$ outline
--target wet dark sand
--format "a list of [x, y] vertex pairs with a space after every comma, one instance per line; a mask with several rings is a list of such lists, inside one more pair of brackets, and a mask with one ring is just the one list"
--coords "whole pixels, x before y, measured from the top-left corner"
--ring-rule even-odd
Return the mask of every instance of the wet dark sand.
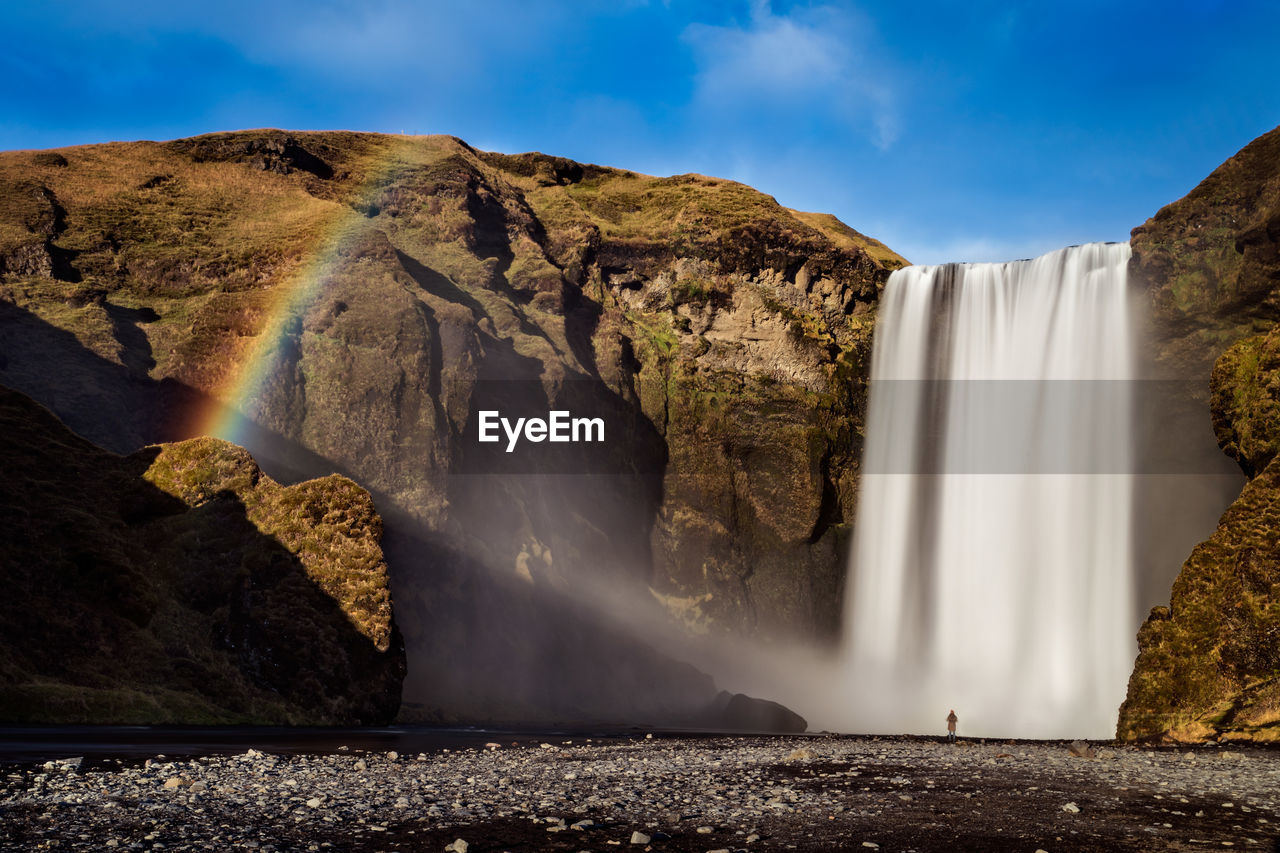
[[325, 754], [357, 750], [413, 754], [479, 746], [500, 736], [506, 742], [537, 743], [550, 737], [573, 737], [603, 740], [645, 733], [635, 727], [605, 726], [589, 729], [562, 729], [532, 728], [517, 731], [413, 725], [376, 727], [152, 726], [50, 726], [0, 726], [0, 764], [43, 762], [52, 758], [83, 757], [89, 765], [116, 758], [145, 759], [162, 753], [170, 758], [241, 754], [250, 748], [274, 754]]
[[1100, 744], [1096, 758], [1077, 758], [1062, 743], [966, 741], [951, 745], [923, 738], [609, 736], [607, 740], [489, 733], [486, 741], [413, 754], [340, 750], [323, 756], [312, 753], [217, 755], [189, 759], [105, 758], [79, 764], [9, 764], [0, 787], [0, 849], [443, 851], [461, 838], [470, 853], [507, 850], [878, 850], [891, 851], [1280, 850], [1280, 751], [1236, 747], [1140, 748]]

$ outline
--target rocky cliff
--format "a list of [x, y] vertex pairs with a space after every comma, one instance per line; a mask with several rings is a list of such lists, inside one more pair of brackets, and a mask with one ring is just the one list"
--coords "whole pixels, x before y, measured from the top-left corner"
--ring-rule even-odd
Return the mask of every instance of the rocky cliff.
[[[658, 178], [536, 154], [483, 153], [454, 138], [256, 131], [158, 143], [135, 143], [0, 154], [0, 380], [37, 398], [82, 435], [118, 453], [219, 427], [250, 448], [268, 470], [288, 480], [340, 470], [371, 489], [387, 519], [386, 551], [410, 657], [406, 694], [414, 714], [431, 719], [644, 716], [714, 698], [706, 679], [671, 662], [681, 645], [669, 625], [708, 636], [830, 641], [839, 627], [845, 536], [853, 514], [865, 398], [856, 381], [866, 373], [878, 289], [902, 258], [831, 217], [792, 211], [740, 183], [692, 175]], [[475, 418], [481, 408], [568, 409], [604, 417], [611, 435], [600, 453], [548, 455], [516, 470], [505, 456], [477, 453]]]
[[72, 434], [53, 415], [23, 395], [0, 387], [0, 572], [6, 591], [0, 598], [0, 718], [8, 722], [386, 724], [398, 710], [405, 655], [392, 619], [386, 567], [379, 545], [382, 523], [366, 490], [337, 475], [283, 487], [262, 473], [246, 451], [219, 439], [205, 438], [144, 448], [124, 458], [109, 453]]
[[1166, 207], [1133, 233], [1132, 279], [1152, 299], [1156, 364], [1163, 375], [1206, 379], [1215, 434], [1221, 447], [1250, 478], [1241, 495], [1227, 510], [1213, 535], [1193, 551], [1175, 582], [1169, 607], [1156, 607], [1138, 635], [1140, 650], [1117, 729], [1121, 738], [1171, 737], [1179, 740], [1226, 739], [1280, 740], [1280, 470], [1274, 462], [1280, 443], [1280, 241], [1280, 132], [1278, 128], [1248, 145], [1181, 200]]
[[1165, 207], [1132, 233], [1131, 277], [1149, 298], [1157, 360], [1164, 375], [1207, 379], [1214, 360], [1234, 341], [1269, 329], [1280, 317], [1280, 152], [1280, 132], [1272, 131], [1249, 144], [1181, 199]]

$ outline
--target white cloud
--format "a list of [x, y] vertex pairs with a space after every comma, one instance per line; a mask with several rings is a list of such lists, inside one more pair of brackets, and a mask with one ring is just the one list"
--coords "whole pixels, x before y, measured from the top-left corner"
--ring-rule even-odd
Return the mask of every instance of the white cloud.
[[889, 148], [901, 131], [893, 89], [886, 70], [878, 67], [872, 58], [870, 25], [852, 10], [826, 6], [799, 8], [786, 15], [774, 14], [766, 0], [756, 0], [746, 23], [718, 26], [691, 24], [684, 32], [685, 41], [692, 47], [697, 68], [693, 107], [721, 117], [728, 113], [761, 121], [798, 121], [831, 123], [856, 128], [881, 149]]
[[313, 75], [316, 79], [347, 81], [362, 87], [375, 82], [380, 90], [390, 81], [405, 87], [444, 87], [465, 75], [483, 74], [495, 54], [519, 62], [519, 57], [538, 50], [545, 38], [571, 10], [558, 4], [532, 4], [505, 0], [468, 4], [423, 3], [418, 0], [317, 0], [302, 4], [294, 2], [264, 3], [259, 0], [221, 0], [216, 13], [197, 14], [186, 4], [152, 0], [141, 0], [134, 4], [112, 4], [95, 0], [102, 10], [83, 24], [147, 41], [164, 35], [200, 33], [220, 40], [257, 66]]

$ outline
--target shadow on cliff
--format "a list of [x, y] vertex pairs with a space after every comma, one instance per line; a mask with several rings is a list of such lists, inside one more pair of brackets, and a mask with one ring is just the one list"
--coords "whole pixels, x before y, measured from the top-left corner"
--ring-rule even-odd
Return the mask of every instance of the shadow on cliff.
[[[599, 476], [573, 475], [570, 457], [519, 477], [496, 470], [448, 478], [455, 525], [467, 533], [461, 540], [429, 529], [373, 491], [387, 526], [383, 546], [391, 576], [397, 620], [405, 637], [408, 661], [406, 718], [431, 721], [536, 720], [680, 721], [715, 697], [711, 678], [656, 651], [649, 643], [612, 625], [610, 615], [574, 594], [575, 572], [638, 574], [648, 570], [649, 535], [660, 500], [666, 444], [637, 408], [597, 381], [568, 383], [553, 404], [576, 408], [591, 404], [646, 426], [622, 448], [622, 466]], [[191, 437], [198, 426], [192, 414], [219, 409], [215, 400], [177, 381], [152, 379], [144, 372], [154, 363], [140, 324], [155, 321], [150, 314], [105, 303], [122, 364], [100, 357], [71, 334], [10, 303], [0, 301], [0, 382], [37, 398], [80, 435], [114, 452], [128, 453], [148, 444]], [[271, 476], [284, 483], [338, 472], [361, 482], [360, 474], [238, 414], [222, 410], [222, 420]], [[485, 375], [536, 375], [536, 365], [494, 339]], [[259, 670], [262, 677], [306, 680], [297, 690], [329, 689], [334, 685], [305, 674], [298, 663], [265, 662]], [[520, 538], [541, 538], [546, 544], [524, 567], [502, 564], [492, 554], [516, 549]], [[253, 605], [256, 586], [248, 580], [227, 602], [228, 613], [271, 613], [270, 606]], [[219, 499], [187, 513], [235, 528], [237, 508]], [[261, 556], [263, 577], [282, 583], [291, 575], [284, 565]], [[223, 633], [237, 649], [262, 647], [242, 619], [240, 635]], [[553, 402], [529, 389], [519, 389], [520, 404], [546, 410]], [[482, 392], [472, 405], [499, 403]]]
[[99, 446], [116, 453], [127, 453], [147, 444], [186, 438], [184, 421], [206, 401], [202, 394], [174, 380], [153, 380], [145, 373], [154, 362], [145, 335], [137, 326], [151, 315], [107, 303], [102, 306], [111, 321], [115, 342], [120, 348], [120, 363], [110, 361], [83, 345], [74, 334], [49, 324], [30, 311], [0, 299], [0, 383], [29, 395], [54, 412], [70, 429]]
[[384, 653], [354, 627], [338, 603], [313, 582], [296, 556], [250, 521], [240, 496], [225, 490], [193, 506], [152, 485], [143, 475], [157, 463], [162, 449], [150, 446], [123, 458], [104, 451], [71, 432], [49, 412], [22, 394], [0, 387], [0, 422], [6, 440], [0, 448], [0, 554], [7, 592], [0, 603], [0, 717], [12, 722], [379, 724], [395, 717], [404, 667], [395, 643]]
[[139, 325], [159, 319], [150, 309], [130, 309], [104, 301], [101, 305], [111, 321], [113, 337], [120, 348], [120, 363], [107, 359], [83, 345], [75, 335], [10, 302], [0, 300], [0, 384], [24, 393], [50, 410], [72, 431], [100, 447], [117, 454], [128, 454], [148, 445], [196, 437], [204, 422], [225, 421], [262, 455], [256, 460], [278, 480], [293, 481], [333, 473], [349, 474], [330, 461], [232, 411], [204, 393], [172, 378], [154, 379], [146, 374], [154, 364], [149, 342]]

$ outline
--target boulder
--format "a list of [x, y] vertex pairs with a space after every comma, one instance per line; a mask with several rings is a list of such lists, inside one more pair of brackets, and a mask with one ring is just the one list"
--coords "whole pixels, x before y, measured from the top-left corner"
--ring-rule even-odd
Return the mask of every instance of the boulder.
[[777, 702], [747, 696], [743, 694], [721, 691], [701, 717], [703, 727], [730, 732], [779, 733], [804, 733], [809, 726], [804, 718]]

